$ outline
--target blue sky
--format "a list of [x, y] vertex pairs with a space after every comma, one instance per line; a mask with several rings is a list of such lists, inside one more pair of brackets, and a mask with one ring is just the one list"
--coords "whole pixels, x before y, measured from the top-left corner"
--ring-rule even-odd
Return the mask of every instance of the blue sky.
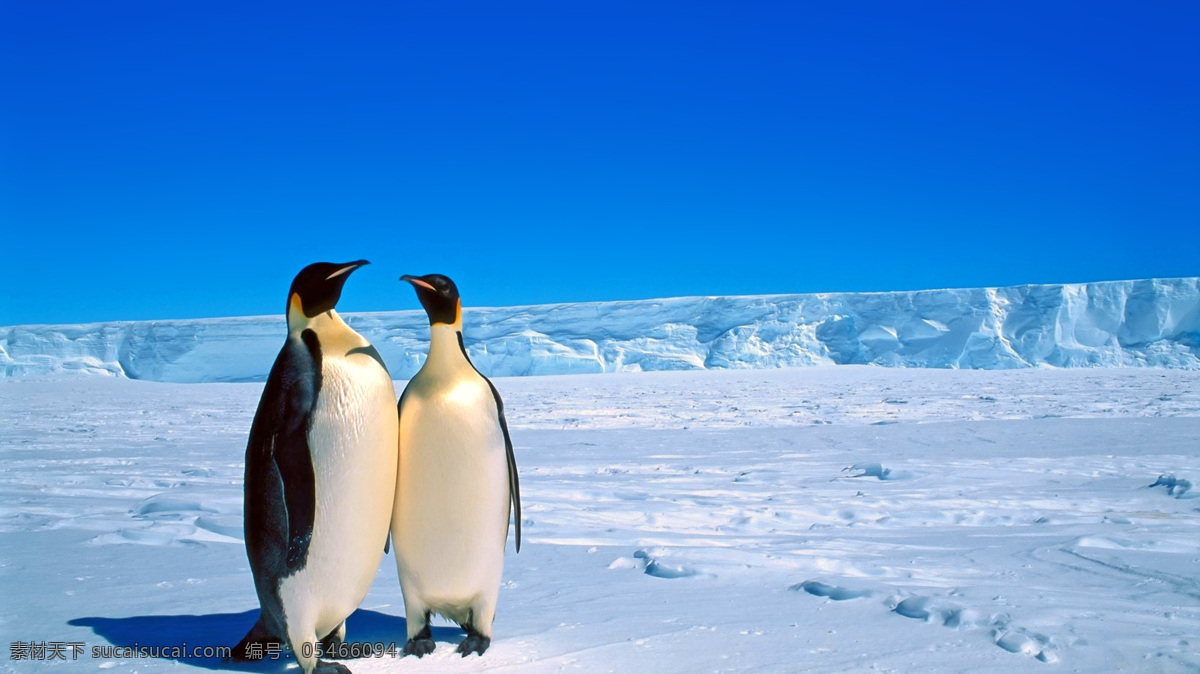
[[418, 308], [400, 273], [443, 272], [457, 280], [468, 306], [696, 295], [913, 289], [1200, 275], [1200, 5], [1193, 3], [881, 3], [403, 2], [347, 7], [325, 4], [12, 0], [0, 7], [0, 216], [6, 273], [0, 303], [0, 325], [280, 313], [292, 275], [311, 261], [373, 260], [346, 286], [342, 311]]

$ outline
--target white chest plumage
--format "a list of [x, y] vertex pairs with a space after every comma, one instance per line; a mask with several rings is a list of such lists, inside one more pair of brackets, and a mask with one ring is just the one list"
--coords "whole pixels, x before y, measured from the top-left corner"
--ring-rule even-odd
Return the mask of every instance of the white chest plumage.
[[501, 577], [510, 509], [508, 471], [505, 439], [491, 387], [464, 357], [452, 326], [434, 325], [429, 360], [404, 392], [400, 413], [398, 481], [392, 524], [400, 579], [409, 615], [436, 612], [461, 623], [472, 620], [477, 628], [489, 634]]
[[322, 341], [322, 380], [307, 435], [315, 479], [315, 510], [312, 534], [305, 567], [280, 583], [280, 595], [287, 612], [312, 612], [319, 636], [337, 627], [365, 597], [383, 554], [395, 491], [397, 424], [394, 387], [385, 369], [366, 351], [353, 351], [369, 344], [347, 327], [340, 331], [324, 330], [317, 332]]

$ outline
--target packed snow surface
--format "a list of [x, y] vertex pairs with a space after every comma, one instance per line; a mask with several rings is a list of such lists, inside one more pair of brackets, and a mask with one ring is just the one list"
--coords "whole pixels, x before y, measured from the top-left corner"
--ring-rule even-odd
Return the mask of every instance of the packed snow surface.
[[[473, 361], [492, 376], [515, 376], [669, 370], [773, 368], [825, 364], [846, 364], [973, 369], [1008, 369], [1047, 365], [1056, 367], [1141, 366], [1200, 369], [1200, 278], [1190, 278], [929, 291], [688, 298], [473, 309], [464, 312], [466, 342]], [[263, 381], [287, 330], [281, 316], [101, 323], [81, 325], [0, 327], [0, 372], [7, 376], [69, 372], [99, 373], [164, 382]], [[374, 343], [396, 378], [408, 378], [418, 370], [426, 351], [428, 328], [423, 311], [347, 314], [348, 323]]]
[[[638, 373], [494, 380], [506, 401], [521, 477], [525, 519], [522, 553], [508, 546], [494, 643], [483, 658], [453, 653], [462, 631], [439, 622], [437, 651], [423, 659], [385, 657], [346, 660], [354, 672], [791, 672], [806, 671], [1001, 672], [1198, 671], [1200, 664], [1200, 466], [1200, 372], [1156, 369], [1032, 369], [1001, 371], [820, 367], [772, 370]], [[95, 377], [13, 378], [0, 383], [0, 626], [2, 642], [79, 642], [85, 652], [71, 662], [0, 660], [0, 671], [199, 671], [229, 668], [214, 657], [91, 657], [95, 647], [232, 645], [254, 620], [257, 606], [241, 537], [242, 456], [261, 384], [170, 384]], [[349, 640], [402, 644], [406, 628], [393, 558], [387, 555], [366, 601], [348, 623]], [[243, 669], [274, 672], [295, 666], [289, 658]]]

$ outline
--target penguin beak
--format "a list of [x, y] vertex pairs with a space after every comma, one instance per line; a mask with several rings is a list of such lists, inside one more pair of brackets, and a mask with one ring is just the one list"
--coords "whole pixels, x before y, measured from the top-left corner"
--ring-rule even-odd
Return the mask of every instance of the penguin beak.
[[327, 281], [352, 272], [363, 266], [370, 264], [370, 262], [366, 260], [359, 260], [354, 262], [348, 263], [329, 275], [326, 279]]
[[432, 292], [437, 292], [435, 288], [430, 284], [424, 281], [418, 277], [406, 274], [400, 277], [400, 281], [405, 281], [417, 287], [424, 288]]

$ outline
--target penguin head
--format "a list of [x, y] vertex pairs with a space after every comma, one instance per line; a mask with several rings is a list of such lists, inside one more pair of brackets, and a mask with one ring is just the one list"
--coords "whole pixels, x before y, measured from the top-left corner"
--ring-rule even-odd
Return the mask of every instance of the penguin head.
[[292, 282], [288, 297], [287, 315], [289, 330], [297, 330], [303, 328], [312, 319], [333, 309], [339, 300], [345, 281], [357, 269], [368, 264], [367, 259], [344, 263], [330, 263], [322, 262], [309, 265], [300, 271]]
[[458, 290], [454, 282], [445, 275], [437, 274], [429, 274], [422, 276], [403, 275], [400, 280], [408, 282], [413, 285], [418, 297], [428, 316], [431, 325], [441, 324], [456, 325], [460, 323], [461, 317], [461, 302]]

